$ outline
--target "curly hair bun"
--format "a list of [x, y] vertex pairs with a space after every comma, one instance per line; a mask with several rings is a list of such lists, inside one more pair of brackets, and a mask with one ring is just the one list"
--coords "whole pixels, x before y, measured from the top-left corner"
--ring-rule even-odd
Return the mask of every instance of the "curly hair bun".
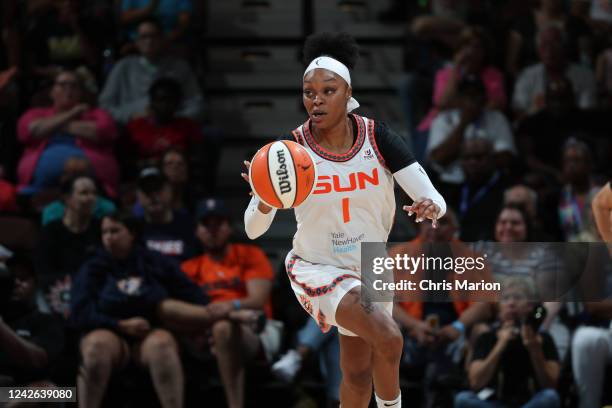
[[306, 66], [316, 58], [322, 56], [329, 56], [341, 62], [352, 70], [356, 64], [359, 56], [359, 47], [356, 41], [350, 34], [342, 32], [336, 33], [325, 32], [310, 35], [305, 42], [303, 50], [303, 61]]

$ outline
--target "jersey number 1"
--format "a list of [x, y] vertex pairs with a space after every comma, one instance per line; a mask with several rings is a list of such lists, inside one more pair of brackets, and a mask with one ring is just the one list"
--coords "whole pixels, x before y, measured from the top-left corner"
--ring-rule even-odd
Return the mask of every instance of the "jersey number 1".
[[343, 223], [348, 223], [350, 220], [349, 201], [349, 198], [343, 198], [342, 201]]

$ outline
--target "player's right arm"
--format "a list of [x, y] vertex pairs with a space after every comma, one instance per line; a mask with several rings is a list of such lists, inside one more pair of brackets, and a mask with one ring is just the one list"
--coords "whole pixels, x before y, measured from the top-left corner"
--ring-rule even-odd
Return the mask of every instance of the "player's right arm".
[[[276, 213], [276, 209], [265, 204], [254, 195], [253, 195], [244, 215], [245, 230], [248, 237], [253, 240], [264, 234], [269, 228], [273, 220]], [[244, 180], [250, 183], [249, 176], [249, 169], [250, 163], [246, 160], [244, 163], [247, 169], [246, 172], [240, 173]]]

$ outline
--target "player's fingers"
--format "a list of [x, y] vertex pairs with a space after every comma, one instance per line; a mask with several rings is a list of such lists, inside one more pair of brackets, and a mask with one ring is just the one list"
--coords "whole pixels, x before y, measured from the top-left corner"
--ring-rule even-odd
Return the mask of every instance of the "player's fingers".
[[438, 209], [436, 205], [432, 203], [422, 210], [421, 215], [421, 220], [429, 219], [433, 220], [437, 217]]
[[417, 209], [416, 209], [418, 213], [423, 214], [426, 209], [431, 205], [433, 204], [432, 200], [430, 199], [421, 199], [419, 202]]
[[408, 205], [405, 205], [401, 208], [408, 213], [408, 216], [412, 216], [414, 212], [413, 211], [413, 207]]
[[245, 166], [247, 169], [248, 171], [250, 167], [250, 162], [246, 160], [243, 161], [245, 162], [243, 162]]
[[416, 220], [416, 222], [421, 222], [427, 218], [433, 218], [429, 215], [431, 215], [432, 208], [435, 208], [435, 204], [429, 200], [425, 201], [419, 205], [419, 207], [416, 211], [417, 215]]

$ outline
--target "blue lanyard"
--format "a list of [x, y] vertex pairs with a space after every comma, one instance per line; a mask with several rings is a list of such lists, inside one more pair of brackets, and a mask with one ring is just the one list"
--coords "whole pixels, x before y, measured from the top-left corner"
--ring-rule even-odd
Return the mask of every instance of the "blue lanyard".
[[462, 188], [460, 207], [460, 217], [463, 218], [466, 214], [469, 209], [469, 207], [479, 202], [490, 190], [494, 186], [498, 180], [500, 176], [499, 172], [496, 171], [494, 174], [484, 186], [478, 189], [470, 201], [469, 196], [469, 186], [466, 182]]

